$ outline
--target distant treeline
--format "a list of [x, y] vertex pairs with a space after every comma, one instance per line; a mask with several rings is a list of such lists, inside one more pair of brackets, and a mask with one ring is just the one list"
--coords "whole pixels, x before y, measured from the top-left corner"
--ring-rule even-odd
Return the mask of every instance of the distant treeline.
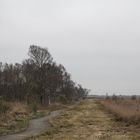
[[64, 103], [78, 100], [86, 97], [89, 91], [81, 86], [72, 81], [70, 74], [67, 72], [63, 65], [59, 64], [59, 65], [55, 62], [54, 62], [52, 57], [47, 48], [42, 48], [38, 46], [32, 45], [31, 45], [29, 49], [28, 56], [29, 54], [29, 59], [24, 60], [21, 65], [17, 63], [15, 64], [6, 64], [0, 63], [0, 96], [6, 100], [15, 101], [26, 101], [29, 103], [34, 101], [39, 103], [41, 104], [45, 104], [47, 105], [53, 102], [64, 102]]

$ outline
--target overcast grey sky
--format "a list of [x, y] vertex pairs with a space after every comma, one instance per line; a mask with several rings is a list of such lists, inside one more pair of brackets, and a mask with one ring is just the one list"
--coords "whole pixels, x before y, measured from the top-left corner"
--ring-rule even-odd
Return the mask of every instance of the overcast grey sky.
[[72, 75], [73, 80], [92, 90], [92, 94], [103, 94], [107, 92], [111, 93], [126, 94], [140, 94], [140, 17], [140, 0], [0, 0], [0, 61], [9, 63], [22, 62], [23, 59], [27, 58], [28, 47], [32, 44], [39, 45], [43, 47], [47, 47], [54, 58], [58, 63], [62, 63]]

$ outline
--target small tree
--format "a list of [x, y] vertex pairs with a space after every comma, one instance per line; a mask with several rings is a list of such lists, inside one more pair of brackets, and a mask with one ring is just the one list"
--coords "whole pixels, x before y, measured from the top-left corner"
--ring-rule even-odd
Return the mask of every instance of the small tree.
[[137, 98], [137, 96], [136, 95], [132, 95], [131, 98], [132, 100], [136, 100]]
[[29, 49], [29, 51], [28, 55], [29, 55], [31, 60], [33, 60], [36, 65], [41, 68], [44, 64], [46, 64], [51, 63], [53, 59], [47, 48], [42, 48], [38, 46], [34, 45], [31, 45]]
[[110, 98], [108, 94], [107, 92], [106, 94], [106, 98], [104, 99], [109, 100]]
[[117, 101], [118, 97], [117, 99], [117, 96], [114, 94], [113, 93], [112, 100]]

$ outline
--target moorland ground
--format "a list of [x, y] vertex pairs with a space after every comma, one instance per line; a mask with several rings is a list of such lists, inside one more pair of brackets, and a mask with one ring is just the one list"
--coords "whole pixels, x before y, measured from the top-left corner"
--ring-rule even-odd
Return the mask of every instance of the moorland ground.
[[140, 138], [140, 127], [139, 125], [129, 124], [125, 122], [121, 121], [116, 121], [115, 117], [113, 114], [108, 112], [102, 104], [98, 100], [94, 100], [90, 99], [91, 100], [86, 100], [78, 104], [73, 106], [66, 110], [64, 114], [58, 117], [51, 119], [50, 118], [50, 123], [54, 126], [52, 127], [54, 128], [40, 136], [30, 138], [27, 140], [139, 140]]

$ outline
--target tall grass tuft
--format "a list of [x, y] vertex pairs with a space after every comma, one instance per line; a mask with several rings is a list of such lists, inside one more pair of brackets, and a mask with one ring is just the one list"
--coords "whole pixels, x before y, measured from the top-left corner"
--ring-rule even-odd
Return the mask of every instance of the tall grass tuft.
[[7, 104], [3, 99], [4, 98], [0, 97], [0, 114], [4, 114], [9, 110], [9, 106]]

